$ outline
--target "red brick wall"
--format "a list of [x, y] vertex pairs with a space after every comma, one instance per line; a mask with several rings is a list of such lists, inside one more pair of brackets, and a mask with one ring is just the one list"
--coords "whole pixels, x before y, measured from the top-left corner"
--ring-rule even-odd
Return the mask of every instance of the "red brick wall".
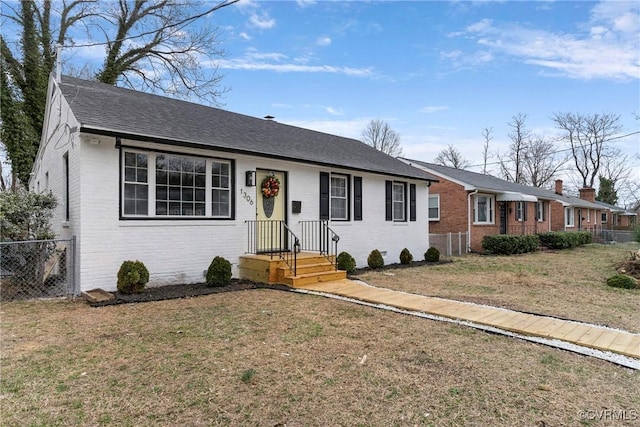
[[452, 182], [438, 176], [440, 182], [432, 184], [429, 189], [429, 194], [432, 195], [440, 194], [440, 221], [429, 221], [429, 233], [466, 232], [468, 227], [467, 216], [468, 209], [467, 206], [467, 193], [461, 185]]

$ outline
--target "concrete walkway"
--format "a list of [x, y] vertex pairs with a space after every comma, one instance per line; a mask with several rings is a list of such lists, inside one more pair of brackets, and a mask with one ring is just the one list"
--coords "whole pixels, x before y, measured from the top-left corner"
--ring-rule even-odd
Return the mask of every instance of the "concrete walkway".
[[305, 290], [341, 296], [374, 304], [379, 304], [409, 311], [426, 313], [437, 316], [489, 326], [521, 335], [539, 337], [558, 340], [598, 350], [615, 353], [640, 360], [640, 335], [610, 328], [538, 315], [524, 313], [505, 309], [431, 297], [374, 287], [361, 282], [346, 279], [337, 281], [313, 283], [297, 287]]

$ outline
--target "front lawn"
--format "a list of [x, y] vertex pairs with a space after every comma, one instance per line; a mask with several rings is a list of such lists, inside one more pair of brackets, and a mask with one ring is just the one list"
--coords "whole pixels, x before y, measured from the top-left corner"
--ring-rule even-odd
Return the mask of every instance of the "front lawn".
[[629, 290], [613, 288], [606, 285], [606, 279], [615, 274], [615, 265], [640, 245], [630, 243], [613, 245], [592, 244], [569, 250], [553, 251], [546, 250], [528, 254], [507, 256], [468, 255], [452, 258], [453, 262], [424, 268], [412, 268], [389, 271], [373, 271], [360, 274], [358, 278], [370, 284], [408, 292], [472, 302], [549, 315], [619, 328], [640, 334], [640, 290]]

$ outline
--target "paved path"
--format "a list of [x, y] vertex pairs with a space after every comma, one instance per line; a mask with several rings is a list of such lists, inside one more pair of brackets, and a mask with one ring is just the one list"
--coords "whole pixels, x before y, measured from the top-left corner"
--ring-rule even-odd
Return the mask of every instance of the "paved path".
[[297, 287], [302, 289], [347, 297], [375, 304], [381, 304], [405, 310], [421, 312], [452, 319], [465, 321], [497, 328], [526, 336], [534, 336], [564, 341], [578, 345], [640, 359], [640, 335], [604, 327], [559, 319], [545, 316], [530, 314], [499, 308], [413, 294], [370, 286], [364, 283], [346, 279], [337, 281], [314, 283]]

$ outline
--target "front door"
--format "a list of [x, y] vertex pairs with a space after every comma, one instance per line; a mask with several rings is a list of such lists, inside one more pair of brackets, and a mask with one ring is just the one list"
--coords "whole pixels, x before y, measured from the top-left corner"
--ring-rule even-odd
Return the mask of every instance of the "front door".
[[258, 253], [271, 252], [286, 250], [286, 231], [284, 227], [286, 219], [286, 199], [285, 176], [284, 172], [256, 169], [256, 217], [257, 221], [256, 232], [256, 247]]
[[501, 201], [499, 211], [500, 209], [500, 234], [507, 234], [507, 223], [508, 219], [507, 208], [507, 204], [506, 202], [502, 202]]

